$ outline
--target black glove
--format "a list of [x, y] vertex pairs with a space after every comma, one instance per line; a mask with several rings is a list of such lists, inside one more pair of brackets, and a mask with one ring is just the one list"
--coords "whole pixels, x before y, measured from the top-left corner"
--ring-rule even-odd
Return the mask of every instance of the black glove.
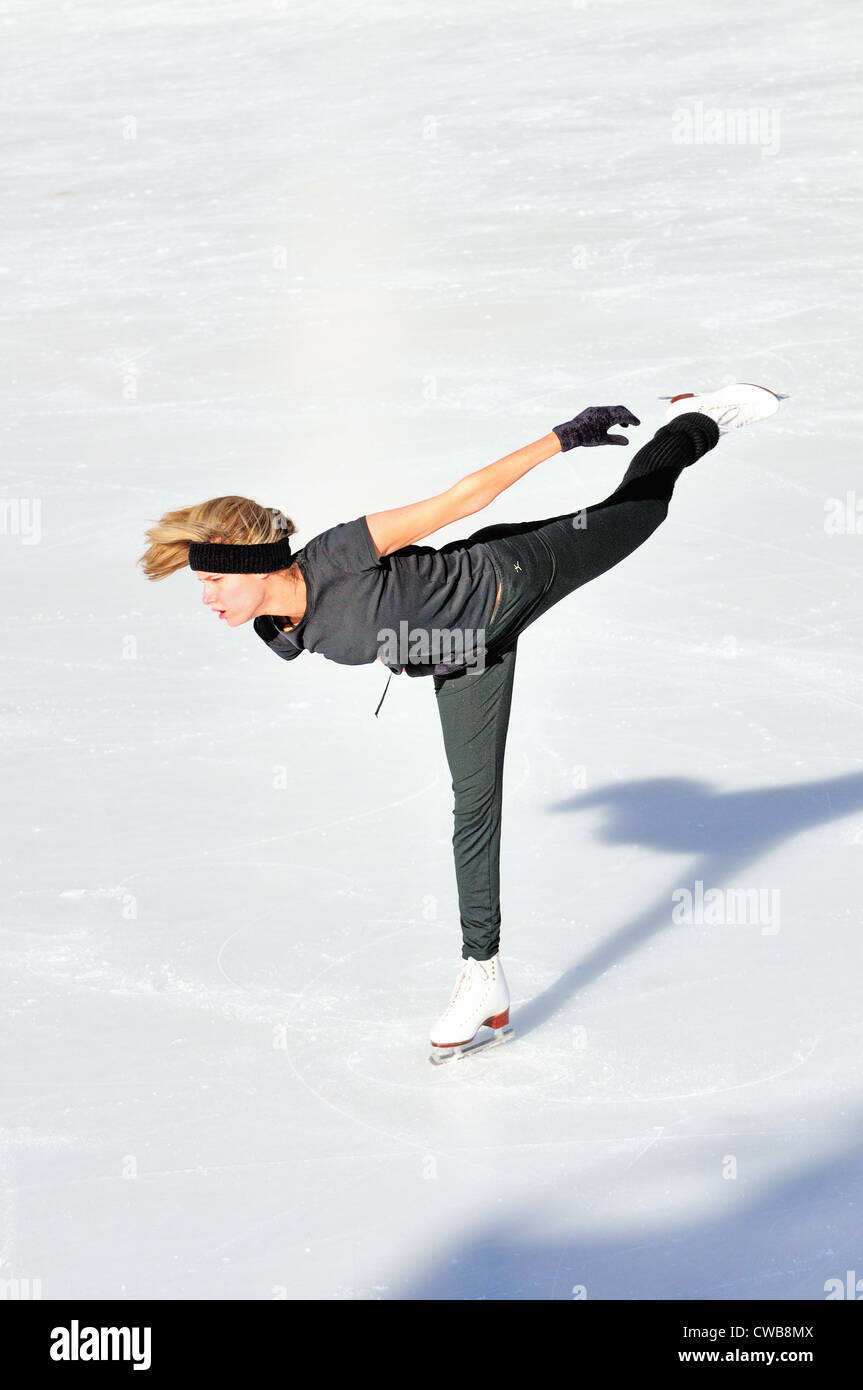
[[560, 441], [562, 452], [577, 447], [592, 447], [602, 445], [628, 445], [629, 439], [622, 435], [611, 435], [606, 432], [611, 425], [639, 425], [640, 421], [624, 406], [604, 407], [588, 407], [572, 420], [554, 427], [553, 431]]

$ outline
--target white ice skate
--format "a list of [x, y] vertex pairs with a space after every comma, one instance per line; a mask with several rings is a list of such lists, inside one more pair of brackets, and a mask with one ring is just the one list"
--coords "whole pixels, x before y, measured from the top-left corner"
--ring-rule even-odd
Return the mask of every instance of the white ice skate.
[[665, 417], [666, 422], [683, 413], [692, 412], [706, 414], [716, 421], [721, 436], [767, 417], [778, 411], [780, 401], [788, 397], [768, 388], [746, 383], [736, 383], [705, 394], [685, 393], [660, 398], [671, 401]]
[[[480, 962], [472, 958], [467, 959], [457, 979], [448, 1007], [431, 1031], [432, 1053], [429, 1059], [437, 1065], [451, 1058], [505, 1041], [513, 1036], [509, 1023], [510, 995], [499, 958], [496, 954], [491, 960]], [[485, 1025], [493, 1029], [494, 1037], [475, 1039], [479, 1029]]]

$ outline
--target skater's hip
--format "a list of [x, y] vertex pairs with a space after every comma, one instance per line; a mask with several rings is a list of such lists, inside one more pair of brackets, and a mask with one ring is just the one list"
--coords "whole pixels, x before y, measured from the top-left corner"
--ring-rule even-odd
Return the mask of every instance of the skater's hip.
[[554, 553], [538, 529], [527, 529], [531, 524], [515, 523], [489, 528], [478, 534], [491, 559], [497, 573], [499, 593], [487, 630], [486, 639], [489, 648], [499, 650], [515, 637], [531, 619], [553, 581], [556, 567]]

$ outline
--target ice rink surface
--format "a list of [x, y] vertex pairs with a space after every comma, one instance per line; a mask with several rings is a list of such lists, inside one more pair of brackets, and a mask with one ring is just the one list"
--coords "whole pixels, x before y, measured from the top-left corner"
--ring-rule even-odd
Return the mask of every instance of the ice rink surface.
[[[4, 873], [0, 1277], [57, 1299], [817, 1299], [861, 1264], [861, 873], [863, 869], [860, 88], [858, 7], [849, 3], [421, 3], [17, 3], [1, 5], [3, 143], [2, 308]], [[740, 380], [791, 393], [775, 417], [727, 439], [679, 480], [667, 523], [634, 556], [545, 615], [521, 640], [507, 754], [502, 857], [503, 959], [513, 994], [514, 1043], [436, 1070], [426, 1042], [461, 963], [450, 788], [431, 680], [394, 679], [378, 719], [385, 668], [276, 661], [250, 628], [217, 625], [190, 570], [150, 585], [136, 566], [146, 527], [170, 508], [238, 492], [292, 516], [299, 545], [335, 523], [432, 495], [593, 404], [626, 404], [643, 422], [628, 450], [573, 451], [537, 467], [481, 514], [428, 540], [437, 546], [488, 523], [549, 517], [605, 498], [664, 415], [662, 396]], [[682, 891], [694, 894], [689, 920], [673, 918]]]

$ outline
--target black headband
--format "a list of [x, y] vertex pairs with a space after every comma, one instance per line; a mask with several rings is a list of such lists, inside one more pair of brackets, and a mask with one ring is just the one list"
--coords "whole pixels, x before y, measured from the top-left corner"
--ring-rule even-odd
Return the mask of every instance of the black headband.
[[277, 542], [257, 544], [239, 544], [191, 542], [189, 549], [189, 565], [192, 571], [218, 573], [268, 573], [288, 568], [293, 562], [289, 539], [285, 537]]

